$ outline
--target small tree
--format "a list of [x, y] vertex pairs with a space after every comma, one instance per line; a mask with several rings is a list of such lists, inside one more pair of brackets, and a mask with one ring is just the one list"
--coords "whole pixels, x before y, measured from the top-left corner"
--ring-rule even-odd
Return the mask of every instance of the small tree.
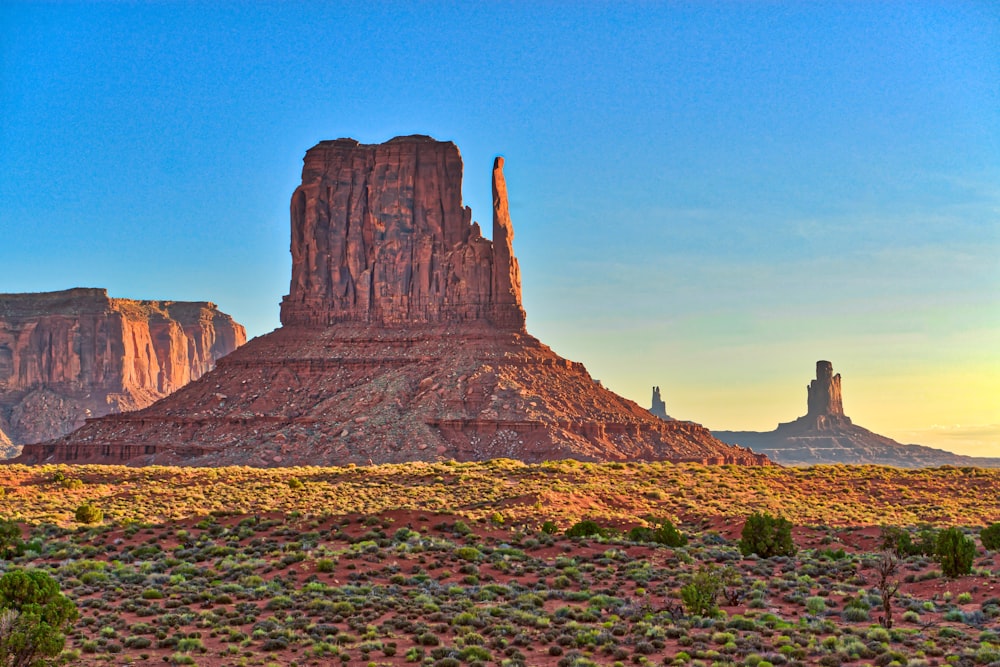
[[907, 529], [895, 526], [882, 526], [881, 530], [882, 550], [890, 550], [899, 558], [905, 558], [909, 556], [920, 555], [934, 556], [936, 549], [937, 531], [929, 525], [921, 525], [918, 529], [915, 541]]
[[0, 519], [0, 558], [7, 559], [23, 554], [24, 550], [24, 542], [22, 538], [20, 526], [15, 521], [3, 519]]
[[938, 534], [936, 552], [936, 559], [941, 565], [943, 574], [947, 577], [954, 578], [971, 573], [972, 566], [976, 552], [975, 544], [972, 539], [964, 535], [958, 527], [953, 527], [942, 531]]
[[739, 545], [741, 553], [745, 556], [756, 554], [761, 557], [766, 558], [785, 555], [792, 556], [797, 552], [791, 537], [791, 531], [792, 525], [787, 519], [774, 517], [766, 513], [754, 513], [747, 518], [743, 528]]
[[881, 625], [887, 629], [891, 629], [893, 624], [892, 613], [892, 602], [899, 589], [900, 583], [896, 576], [898, 570], [899, 560], [893, 551], [885, 550], [879, 557], [874, 566], [878, 582], [877, 586], [881, 597], [884, 615], [879, 620]]
[[691, 582], [680, 589], [681, 598], [686, 609], [690, 614], [706, 617], [715, 616], [719, 611], [717, 599], [723, 588], [723, 579], [715, 565], [711, 564], [703, 564], [692, 576]]
[[1000, 551], [1000, 523], [995, 523], [981, 530], [980, 537], [981, 541], [984, 548], [990, 551]]
[[48, 664], [48, 658], [58, 656], [65, 644], [65, 633], [78, 616], [75, 605], [59, 591], [58, 584], [45, 571], [34, 569], [30, 570], [13, 570], [0, 577], [0, 664], [4, 667], [34, 667]]

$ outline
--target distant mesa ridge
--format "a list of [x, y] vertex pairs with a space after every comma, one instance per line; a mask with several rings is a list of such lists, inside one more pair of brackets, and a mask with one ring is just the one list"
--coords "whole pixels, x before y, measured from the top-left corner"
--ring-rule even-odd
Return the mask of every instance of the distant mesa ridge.
[[211, 370], [217, 360], [246, 342], [245, 328], [209, 302], [145, 301], [110, 297], [104, 288], [74, 288], [55, 292], [0, 294], [0, 444], [16, 454], [18, 445], [37, 442], [61, 436], [84, 424], [85, 419], [145, 407]]
[[26, 447], [20, 461], [203, 465], [331, 465], [509, 457], [530, 462], [572, 457], [581, 460], [665, 460], [769, 465], [767, 457], [718, 441], [700, 424], [659, 418], [599, 385], [581, 364], [564, 359], [526, 332], [519, 267], [514, 252], [502, 157], [493, 164], [492, 240], [485, 239], [461, 199], [463, 164], [456, 145], [417, 135], [373, 145], [346, 139], [321, 142], [305, 153], [301, 181], [290, 200], [292, 271], [289, 292], [281, 304], [281, 329], [253, 340], [220, 361], [214, 371], [142, 411], [91, 420], [78, 431], [54, 441]]
[[856, 425], [844, 413], [840, 374], [834, 374], [831, 361], [816, 361], [816, 376], [807, 387], [807, 414], [791, 422], [779, 424], [775, 430], [768, 432], [740, 431], [713, 431], [714, 435], [725, 442], [747, 446], [756, 452], [765, 454], [778, 463], [786, 465], [808, 465], [826, 463], [889, 465], [899, 467], [931, 467], [945, 465], [1000, 467], [1000, 458], [969, 457], [921, 445], [905, 445]]

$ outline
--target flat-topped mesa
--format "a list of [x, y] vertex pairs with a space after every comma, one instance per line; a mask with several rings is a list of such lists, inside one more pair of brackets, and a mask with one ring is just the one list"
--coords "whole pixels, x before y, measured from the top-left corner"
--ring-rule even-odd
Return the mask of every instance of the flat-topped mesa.
[[519, 270], [512, 248], [513, 231], [509, 216], [501, 158], [495, 162], [493, 176], [493, 242], [482, 237], [478, 223], [473, 222], [471, 209], [462, 205], [462, 160], [456, 145], [417, 135], [370, 145], [347, 139], [321, 142], [305, 153], [301, 184], [291, 198], [291, 238], [292, 272], [290, 291], [281, 304], [282, 325], [326, 326], [343, 321], [393, 326], [484, 321], [504, 330], [525, 331]]
[[109, 297], [105, 288], [76, 288], [43, 293], [0, 294], [0, 428], [17, 445], [60, 436], [83, 424], [85, 418], [144, 407], [196, 379], [213, 368], [216, 361], [246, 342], [245, 329], [209, 302], [142, 301]]

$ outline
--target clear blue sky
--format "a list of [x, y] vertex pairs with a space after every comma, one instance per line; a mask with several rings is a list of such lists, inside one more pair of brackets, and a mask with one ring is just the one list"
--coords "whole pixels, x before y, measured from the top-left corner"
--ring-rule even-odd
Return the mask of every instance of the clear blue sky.
[[718, 429], [767, 429], [805, 413], [805, 389], [817, 359], [829, 359], [844, 378], [845, 410], [857, 423], [900, 440], [1000, 456], [1000, 3], [951, 0], [942, 2], [360, 3], [10, 3], [0, 4], [0, 292], [41, 291], [80, 286], [106, 287], [114, 296], [214, 301], [258, 335], [278, 326], [278, 303], [289, 287], [288, 204], [305, 150], [320, 140], [349, 136], [369, 144], [416, 132], [456, 142], [466, 163], [465, 199], [481, 222], [490, 220], [490, 169], [494, 155], [504, 154], [530, 331], [618, 392], [648, 406], [651, 385], [661, 385], [670, 414]]

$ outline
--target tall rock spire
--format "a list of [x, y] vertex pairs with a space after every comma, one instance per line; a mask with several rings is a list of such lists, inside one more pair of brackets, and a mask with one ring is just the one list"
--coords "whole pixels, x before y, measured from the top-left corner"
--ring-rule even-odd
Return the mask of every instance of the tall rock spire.
[[658, 386], [654, 386], [652, 390], [652, 399], [650, 413], [662, 419], [669, 420], [671, 419], [666, 412], [665, 407], [665, 403], [661, 397], [660, 389]]
[[503, 172], [504, 158], [499, 156], [495, 158], [492, 175], [493, 213], [492, 241], [493, 247], [493, 270], [492, 293], [494, 308], [494, 319], [501, 323], [523, 327], [525, 314], [521, 305], [521, 283], [519, 265], [513, 253], [512, 245], [514, 233], [509, 213], [507, 190]]
[[844, 412], [842, 403], [841, 382], [840, 374], [833, 375], [832, 362], [821, 360], [816, 362], [816, 378], [810, 382], [807, 388], [807, 417], [823, 417], [827, 416], [844, 417]]

